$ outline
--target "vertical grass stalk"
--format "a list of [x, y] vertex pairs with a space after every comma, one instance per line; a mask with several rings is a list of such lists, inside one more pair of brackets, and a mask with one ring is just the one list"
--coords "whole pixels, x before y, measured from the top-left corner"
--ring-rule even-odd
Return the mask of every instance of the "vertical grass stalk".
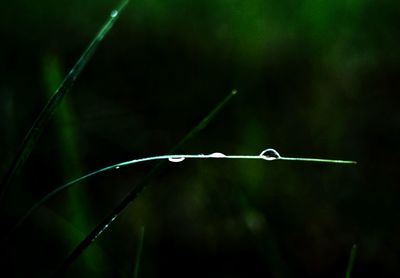
[[[56, 113], [53, 119], [57, 135], [58, 155], [62, 159], [56, 159], [61, 165], [62, 177], [77, 176], [81, 176], [85, 171], [85, 167], [81, 164], [82, 159], [80, 155], [78, 131], [73, 123], [77, 122], [73, 108], [68, 98], [65, 98], [58, 108], [58, 113]], [[86, 187], [81, 187], [68, 192], [66, 211], [67, 210], [70, 217], [71, 223], [73, 223], [75, 229], [79, 231], [79, 234], [69, 234], [68, 238], [70, 239], [69, 244], [73, 244], [82, 237], [78, 235], [86, 235], [90, 230], [89, 222], [90, 216], [90, 202], [87, 198], [86, 193]], [[49, 95], [62, 80], [62, 70], [57, 57], [53, 55], [45, 56], [43, 64], [44, 70], [44, 81]], [[83, 256], [84, 270], [86, 276], [90, 275], [92, 271], [99, 263], [99, 258], [100, 254], [94, 250], [90, 250]], [[64, 232], [69, 233], [69, 231]]]
[[133, 278], [138, 278], [139, 276], [139, 270], [141, 259], [142, 252], [144, 239], [144, 226], [142, 226], [140, 230], [140, 231], [137, 250], [136, 254], [136, 258], [135, 262]]

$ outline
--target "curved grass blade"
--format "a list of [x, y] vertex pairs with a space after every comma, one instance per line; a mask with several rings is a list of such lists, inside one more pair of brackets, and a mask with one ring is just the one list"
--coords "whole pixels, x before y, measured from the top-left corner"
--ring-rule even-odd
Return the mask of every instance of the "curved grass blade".
[[[120, 168], [121, 167], [126, 166], [137, 163], [154, 160], [163, 160], [177, 158], [182, 157], [182, 155], [164, 155], [162, 156], [157, 156], [140, 159], [133, 160], [112, 165], [90, 173], [80, 177], [65, 184], [57, 188], [46, 195], [34, 204], [17, 223], [11, 230], [6, 238], [7, 239], [14, 234], [30, 215], [35, 211], [48, 200], [60, 192], [88, 178], [104, 172]], [[169, 153], [173, 153], [185, 144], [189, 139], [208, 125], [212, 118], [216, 115], [218, 111], [222, 109], [226, 104], [236, 93], [235, 89], [217, 105], [205, 118], [182, 139]], [[149, 174], [153, 174], [159, 168], [163, 162], [159, 162]], [[191, 159], [192, 158], [196, 158], [196, 155], [192, 155]], [[202, 158], [206, 158], [203, 155]]]
[[[324, 159], [314, 158], [282, 157], [277, 151], [273, 149], [266, 149], [258, 155], [226, 155], [222, 153], [214, 153], [206, 155], [202, 154], [188, 154], [155, 156], [137, 159], [132, 160], [111, 165], [92, 172], [69, 182], [57, 188], [46, 195], [32, 206], [14, 227], [9, 234], [13, 234], [24, 222], [31, 214], [48, 200], [58, 193], [82, 181], [101, 173], [118, 169], [122, 167], [144, 162], [158, 160], [163, 161], [167, 160], [171, 162], [181, 162], [187, 159], [244, 159], [273, 161], [274, 160], [292, 161], [311, 162], [323, 163], [340, 164], [357, 164], [357, 161]], [[161, 162], [155, 166], [156, 169], [159, 165]]]
[[58, 193], [82, 181], [99, 174], [105, 172], [118, 169], [127, 166], [143, 162], [159, 160], [167, 160], [171, 162], [181, 162], [187, 159], [241, 159], [264, 160], [271, 161], [275, 160], [294, 161], [340, 164], [357, 164], [357, 161], [324, 159], [312, 158], [305, 158], [283, 157], [282, 156], [276, 157], [267, 156], [263, 153], [267, 151], [272, 150], [277, 153], [274, 149], [267, 149], [259, 155], [227, 155], [220, 153], [214, 153], [206, 155], [202, 154], [163, 155], [159, 156], [155, 156], [137, 159], [115, 164], [95, 171], [80, 177], [65, 184], [57, 188], [46, 195], [32, 206], [28, 211], [13, 228], [9, 234], [13, 234], [24, 222], [31, 214], [48, 200]]
[[[114, 209], [82, 240], [55, 272], [53, 277], [60, 277], [79, 256], [98, 238], [131, 203], [135, 200], [137, 196], [145, 190], [152, 177], [159, 171], [160, 167], [164, 164], [165, 160], [158, 163], [145, 177], [138, 185], [134, 187]], [[236, 89], [226, 97], [197, 125], [169, 152], [172, 153], [181, 147], [191, 138], [207, 126], [208, 124], [236, 93]]]
[[130, 0], [124, 0], [117, 8], [112, 11], [109, 18], [94, 38], [67, 75], [47, 103], [36, 119], [26, 135], [14, 159], [4, 177], [0, 186], [0, 201], [7, 192], [11, 182], [30, 155], [32, 150], [36, 144], [46, 125], [61, 102], [66, 93], [68, 92], [83, 69], [87, 64], [95, 52], [98, 46], [118, 18], [120, 13], [125, 7]]

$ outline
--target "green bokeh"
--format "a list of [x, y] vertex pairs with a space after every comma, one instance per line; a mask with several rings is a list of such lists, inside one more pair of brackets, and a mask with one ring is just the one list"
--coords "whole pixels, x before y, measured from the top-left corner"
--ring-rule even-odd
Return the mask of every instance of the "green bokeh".
[[[251, 277], [261, 275], [275, 277], [345, 277], [350, 250], [355, 242], [358, 247], [352, 277], [393, 277], [398, 273], [400, 242], [398, 238], [400, 227], [397, 215], [399, 193], [396, 154], [400, 120], [398, 109], [399, 36], [398, 3], [394, 1], [266, 1], [210, 0], [206, 1], [160, 0], [132, 1], [99, 48], [54, 116], [1, 206], [1, 214], [8, 228], [37, 200], [52, 189], [78, 176], [111, 164], [137, 158], [166, 153], [224, 97], [234, 88], [239, 92], [204, 130], [191, 139], [181, 151], [187, 153], [259, 154], [264, 148], [273, 147], [286, 156], [358, 160], [358, 166], [329, 165], [293, 162], [233, 161], [188, 161], [168, 164], [153, 178], [148, 188], [67, 273], [72, 277], [133, 277], [140, 227], [145, 226], [146, 234], [144, 238], [139, 277], [159, 277], [171, 275], [178, 277]], [[0, 145], [0, 175], [4, 174], [26, 132], [65, 73], [70, 69], [116, 5], [118, 1], [5, 1], [1, 18]], [[12, 247], [5, 249], [4, 271], [9, 270], [17, 277], [44, 277], [51, 273], [88, 232], [147, 174], [153, 164], [149, 163], [98, 176], [51, 200], [33, 215], [18, 234]]]

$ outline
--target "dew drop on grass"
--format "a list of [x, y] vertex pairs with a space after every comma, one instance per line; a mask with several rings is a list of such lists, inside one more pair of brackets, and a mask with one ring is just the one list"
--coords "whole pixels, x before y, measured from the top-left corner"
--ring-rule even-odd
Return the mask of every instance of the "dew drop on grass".
[[118, 11], [116, 10], [112, 10], [110, 15], [113, 19], [114, 18], [118, 15]]
[[172, 157], [167, 159], [171, 162], [175, 162], [175, 163], [184, 161], [186, 159], [183, 157]]
[[116, 166], [115, 168], [116, 170], [120, 169], [120, 166]]
[[209, 157], [215, 158], [219, 158], [226, 157], [226, 155], [222, 153], [218, 152], [216, 152], [209, 155]]
[[278, 159], [282, 158], [281, 157], [280, 154], [274, 149], [270, 148], [261, 152], [259, 156], [263, 159], [270, 161]]

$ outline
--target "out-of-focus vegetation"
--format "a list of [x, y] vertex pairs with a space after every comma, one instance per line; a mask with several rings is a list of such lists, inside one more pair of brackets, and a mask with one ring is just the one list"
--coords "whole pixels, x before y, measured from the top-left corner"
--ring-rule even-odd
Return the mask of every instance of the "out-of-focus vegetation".
[[[139, 277], [160, 277], [172, 275], [176, 277], [249, 277], [261, 275], [275, 277], [345, 277], [349, 251], [355, 242], [358, 247], [352, 277], [392, 277], [399, 272], [400, 226], [397, 214], [400, 208], [396, 153], [400, 120], [397, 106], [399, 85], [398, 76], [400, 62], [398, 4], [394, 1], [367, 1], [355, 0], [323, 1], [211, 0], [205, 1], [146, 0], [131, 2], [81, 75], [41, 137], [31, 156], [0, 205], [4, 234], [34, 202], [56, 187], [91, 170], [130, 159], [166, 153], [233, 88], [240, 92], [213, 120], [208, 127], [189, 141], [181, 151], [185, 153], [211, 153], [217, 151], [229, 154], [258, 153], [268, 147], [274, 147], [283, 155], [358, 160], [358, 166], [330, 165], [292, 162], [232, 161], [188, 161], [168, 164], [153, 178], [149, 187], [71, 268], [67, 275], [73, 277], [133, 277], [141, 227], [146, 229], [141, 256]], [[116, 5], [116, 1], [22, 1], [4, 1], [2, 6], [0, 60], [1, 77], [0, 82], [0, 177], [6, 172], [25, 134], [55, 88], [74, 63]], [[10, 271], [17, 277], [44, 277], [50, 274], [89, 231], [146, 175], [153, 165], [148, 163], [95, 177], [55, 197], [34, 214], [2, 252], [2, 272]]]

